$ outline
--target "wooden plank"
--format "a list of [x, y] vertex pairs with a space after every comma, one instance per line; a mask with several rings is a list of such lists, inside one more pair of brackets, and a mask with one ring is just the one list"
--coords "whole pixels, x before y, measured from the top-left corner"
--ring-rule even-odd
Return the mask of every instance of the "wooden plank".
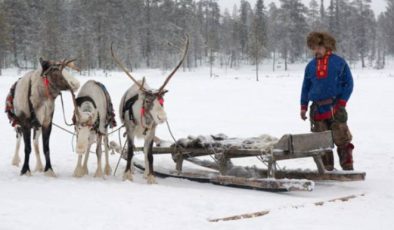
[[324, 180], [345, 181], [361, 181], [365, 180], [366, 174], [365, 172], [353, 171], [332, 171], [334, 172], [326, 171], [326, 172], [322, 174], [317, 171], [303, 171], [291, 170], [289, 171], [276, 171], [276, 177], [274, 178], [282, 179], [280, 178], [297, 179], [306, 179], [315, 181]]
[[290, 154], [297, 153], [302, 153], [309, 152], [315, 150], [319, 150], [321, 151], [326, 149], [330, 149], [334, 148], [333, 140], [331, 131], [327, 131], [323, 132], [314, 133], [300, 134], [289, 134], [282, 136], [280, 140], [274, 146], [274, 150], [282, 151], [286, 152]]
[[211, 178], [211, 182], [223, 185], [235, 187], [243, 187], [247, 188], [268, 190], [275, 191], [312, 191], [314, 187], [314, 182], [309, 180], [285, 179], [269, 179], [265, 178], [263, 179], [247, 178], [231, 176], [216, 176]]
[[[220, 152], [224, 150], [219, 149], [215, 149], [213, 150], [209, 148], [189, 148], [185, 149], [183, 148], [179, 149], [174, 147], [153, 147], [152, 150], [153, 154], [171, 154], [176, 153], [180, 151], [184, 156], [185, 158], [192, 157], [211, 155], [215, 153], [216, 152]], [[264, 151], [251, 149], [229, 149], [224, 151], [226, 157], [233, 158], [247, 157], [251, 157], [269, 154], [269, 153]], [[134, 151], [143, 151], [143, 147], [138, 147], [134, 149], [136, 150]]]
[[[222, 176], [215, 172], [200, 170], [194, 170], [190, 169], [185, 172], [180, 173], [173, 170], [163, 169], [165, 168], [155, 167], [155, 175], [159, 177], [171, 177], [190, 180], [205, 183], [210, 183], [218, 185], [233, 187], [250, 189], [268, 191], [312, 191], [314, 187], [314, 182], [307, 180], [294, 180], [284, 179], [280, 180], [270, 179], [259, 179], [247, 178], [228, 176]], [[133, 163], [135, 167], [139, 168], [140, 170], [144, 170], [144, 166], [140, 162], [134, 161]]]
[[281, 160], [292, 159], [309, 157], [313, 157], [318, 156], [323, 154], [324, 153], [320, 150], [311, 151], [307, 152], [290, 154], [285, 152], [281, 151], [274, 150], [272, 155], [274, 160]]
[[[326, 171], [322, 174], [315, 170], [314, 171], [292, 170], [285, 170], [287, 171], [280, 170], [275, 171], [275, 179], [285, 179], [283, 178], [291, 179], [306, 179], [316, 181], [323, 180], [346, 181], [361, 181], [365, 180], [366, 174], [365, 172], [355, 171]], [[203, 167], [206, 167], [211, 169], [218, 170], [218, 167], [216, 163], [208, 160], [202, 160], [195, 158], [190, 158], [186, 160]], [[263, 178], [268, 178], [268, 170], [264, 169], [256, 168], [254, 175], [258, 175]], [[249, 171], [252, 167], [248, 167]]]

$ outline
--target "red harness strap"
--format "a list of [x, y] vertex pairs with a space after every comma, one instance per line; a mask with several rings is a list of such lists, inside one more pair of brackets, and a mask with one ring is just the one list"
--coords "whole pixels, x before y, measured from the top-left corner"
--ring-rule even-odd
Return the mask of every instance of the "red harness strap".
[[50, 98], [49, 85], [49, 81], [47, 76], [42, 76], [44, 86], [46, 90], [46, 94], [48, 98]]

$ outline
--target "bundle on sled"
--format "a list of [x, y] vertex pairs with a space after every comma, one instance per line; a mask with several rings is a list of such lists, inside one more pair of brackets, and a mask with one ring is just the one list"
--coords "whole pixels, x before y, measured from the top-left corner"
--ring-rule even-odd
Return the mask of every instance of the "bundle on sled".
[[[166, 147], [159, 143], [158, 146], [152, 148], [153, 154], [171, 154], [175, 164], [175, 170], [171, 169], [161, 168], [156, 169], [157, 176], [168, 176], [181, 178], [230, 186], [258, 189], [280, 191], [289, 191], [300, 190], [309, 191], [313, 190], [315, 180], [325, 180], [352, 181], [365, 180], [365, 172], [333, 170], [335, 171], [326, 171], [323, 164], [322, 159], [324, 153], [334, 148], [331, 130], [326, 132], [302, 134], [288, 134], [283, 136], [279, 139], [266, 135], [249, 139], [229, 138], [223, 134], [207, 136], [191, 137], [180, 139], [174, 144]], [[304, 169], [294, 170], [281, 170], [277, 168], [277, 161], [300, 158], [305, 158], [312, 157], [317, 166], [317, 170]], [[267, 168], [237, 166], [232, 163], [231, 158], [256, 157], [266, 164]], [[183, 167], [184, 160], [188, 161], [206, 168], [206, 170], [200, 170]], [[200, 159], [199, 156], [212, 156], [212, 160]], [[134, 164], [139, 168], [144, 169], [138, 162]], [[140, 147], [135, 150], [142, 150]]]

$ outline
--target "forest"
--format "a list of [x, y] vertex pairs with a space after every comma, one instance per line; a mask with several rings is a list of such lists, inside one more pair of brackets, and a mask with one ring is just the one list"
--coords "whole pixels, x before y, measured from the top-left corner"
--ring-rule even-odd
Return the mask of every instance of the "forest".
[[384, 68], [386, 56], [394, 54], [394, 0], [387, 0], [387, 10], [376, 16], [371, 7], [371, 0], [330, 0], [328, 6], [324, 1], [311, 0], [307, 6], [298, 0], [280, 0], [278, 5], [273, 3], [266, 5], [263, 0], [258, 0], [254, 6], [246, 0], [242, 0], [231, 9], [221, 9], [217, 1], [211, 0], [0, 0], [0, 75], [2, 68], [34, 68], [38, 63], [38, 58], [42, 57], [52, 60], [61, 60], [65, 58], [77, 58], [79, 66], [84, 70], [101, 69], [107, 71], [116, 67], [109, 53], [111, 44], [129, 69], [142, 68], [158, 68], [167, 69], [172, 68], [179, 59], [180, 47], [185, 33], [190, 36], [190, 45], [184, 68], [194, 68], [210, 65], [233, 68], [246, 64], [256, 65], [267, 60], [273, 61], [272, 70], [275, 70], [275, 62], [281, 60], [286, 70], [288, 64], [307, 61], [311, 55], [306, 46], [305, 38], [309, 31], [327, 31], [333, 34], [337, 40], [338, 53], [351, 63], [356, 63], [363, 67]]

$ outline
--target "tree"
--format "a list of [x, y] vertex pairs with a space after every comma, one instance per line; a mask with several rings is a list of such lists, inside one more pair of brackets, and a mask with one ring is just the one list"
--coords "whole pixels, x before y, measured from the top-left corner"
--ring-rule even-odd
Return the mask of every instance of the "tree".
[[245, 53], [247, 53], [248, 48], [247, 46], [248, 42], [249, 28], [250, 23], [248, 19], [251, 11], [251, 7], [248, 1], [242, 0], [241, 0], [240, 15], [239, 34], [241, 49], [241, 53], [243, 57]]
[[308, 19], [309, 28], [312, 30], [318, 30], [320, 27], [321, 29], [321, 22], [319, 12], [319, 6], [316, 0], [311, 0], [309, 4]]
[[365, 59], [369, 48], [368, 45], [368, 33], [367, 26], [368, 22], [373, 14], [372, 9], [371, 11], [370, 6], [371, 0], [356, 0], [352, 1], [357, 13], [354, 22], [354, 34], [355, 44], [359, 53], [359, 54], [361, 61], [362, 68], [366, 68]]
[[251, 46], [250, 53], [249, 51], [250, 56], [254, 61], [254, 63], [256, 67], [256, 80], [259, 81], [258, 73], [259, 67], [259, 63], [262, 58], [264, 54], [264, 49], [266, 45], [267, 41], [267, 36], [266, 21], [267, 19], [264, 10], [265, 9], [263, 0], [258, 0], [256, 3], [254, 16], [251, 31], [250, 42], [251, 40], [250, 48]]
[[389, 53], [394, 54], [394, 42], [393, 44], [394, 38], [394, 0], [386, 0], [387, 2], [387, 6], [386, 11], [384, 14], [384, 18], [382, 18], [384, 24], [386, 40]]
[[8, 33], [5, 21], [5, 14], [1, 4], [0, 7], [0, 47], [0, 76], [2, 73], [2, 67], [3, 69], [6, 54], [7, 46], [7, 40], [8, 42], [7, 35]]

